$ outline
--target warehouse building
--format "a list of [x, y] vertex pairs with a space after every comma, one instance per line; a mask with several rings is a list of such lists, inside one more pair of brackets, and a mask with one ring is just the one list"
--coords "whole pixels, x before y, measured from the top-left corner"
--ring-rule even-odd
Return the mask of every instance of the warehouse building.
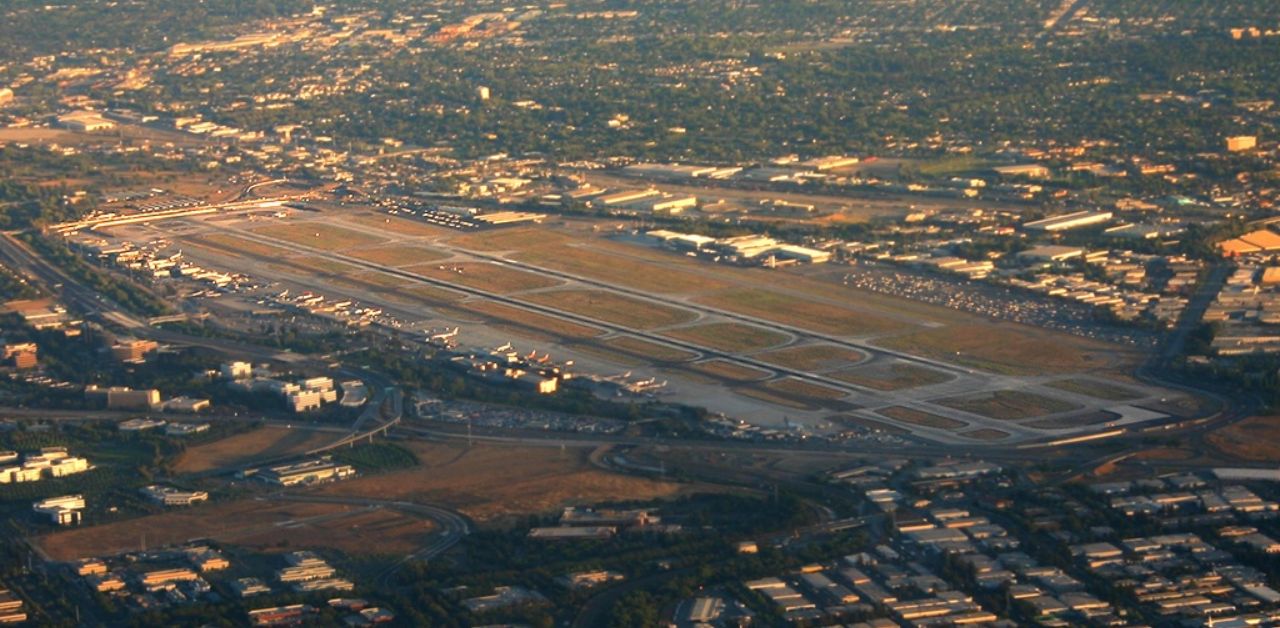
[[38, 513], [48, 515], [53, 523], [57, 525], [73, 525], [81, 522], [82, 515], [81, 511], [87, 506], [82, 495], [68, 495], [66, 496], [48, 498], [34, 503], [33, 510]]
[[149, 485], [139, 490], [143, 495], [154, 502], [167, 506], [189, 506], [202, 501], [207, 501], [209, 497], [208, 493], [203, 491], [184, 491], [170, 487], [158, 485]]
[[353, 466], [333, 462], [329, 457], [293, 464], [281, 465], [267, 468], [259, 474], [265, 481], [282, 486], [292, 486], [316, 484], [344, 479], [354, 476], [356, 472]]
[[1103, 224], [1112, 220], [1114, 214], [1109, 211], [1090, 211], [1086, 210], [1059, 215], [1024, 223], [1023, 228], [1030, 231], [1038, 231], [1050, 233], [1084, 228]]

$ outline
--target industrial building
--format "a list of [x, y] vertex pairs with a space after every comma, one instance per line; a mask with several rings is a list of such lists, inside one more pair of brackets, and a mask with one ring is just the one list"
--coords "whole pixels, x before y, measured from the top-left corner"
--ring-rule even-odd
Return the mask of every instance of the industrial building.
[[38, 481], [44, 478], [58, 478], [84, 472], [91, 468], [88, 460], [80, 457], [70, 456], [65, 448], [60, 447], [42, 448], [39, 453], [27, 454], [20, 465], [10, 464], [17, 461], [17, 452], [0, 452], [0, 464], [5, 464], [0, 469], [0, 484], [29, 482]]
[[36, 343], [28, 342], [23, 343], [4, 344], [2, 354], [0, 358], [8, 362], [16, 369], [26, 369], [35, 368], [38, 364], [38, 347]]
[[156, 341], [141, 339], [121, 339], [111, 346], [111, 351], [114, 358], [122, 362], [131, 363], [143, 362], [148, 355], [158, 350], [159, 345]]
[[264, 469], [258, 475], [265, 481], [282, 486], [293, 486], [314, 484], [344, 479], [354, 476], [356, 472], [353, 466], [333, 462], [329, 457], [292, 464], [275, 466]]
[[68, 495], [44, 499], [33, 504], [33, 510], [38, 513], [48, 515], [53, 523], [57, 525], [71, 525], [80, 523], [82, 516], [81, 511], [87, 506], [82, 495]]
[[63, 127], [74, 131], [85, 132], [96, 132], [114, 129], [117, 125], [104, 117], [100, 113], [91, 111], [79, 111], [58, 116], [57, 121]]
[[1030, 231], [1038, 231], [1050, 233], [1078, 229], [1103, 224], [1110, 221], [1114, 215], [1111, 211], [1090, 211], [1086, 210], [1059, 215], [1024, 223], [1023, 228]]
[[1235, 238], [1220, 242], [1219, 247], [1225, 256], [1232, 257], [1256, 253], [1265, 253], [1280, 251], [1280, 235], [1268, 229], [1258, 229]]
[[1257, 145], [1257, 140], [1256, 136], [1246, 136], [1242, 135], [1240, 136], [1228, 137], [1226, 141], [1226, 147], [1229, 152], [1241, 152], [1254, 149]]
[[208, 493], [203, 491], [184, 491], [170, 487], [158, 485], [149, 485], [139, 490], [143, 495], [155, 502], [167, 506], [189, 506], [198, 502], [207, 501], [209, 497]]
[[148, 411], [158, 408], [161, 404], [161, 395], [157, 389], [136, 390], [126, 387], [115, 387], [103, 388], [92, 384], [85, 387], [85, 395], [87, 400], [102, 404], [108, 409]]
[[27, 613], [23, 610], [24, 604], [22, 599], [18, 597], [9, 590], [3, 588], [0, 592], [0, 624], [6, 624], [21, 623], [27, 621]]
[[992, 169], [996, 174], [1005, 177], [1047, 178], [1049, 177], [1051, 173], [1048, 167], [1038, 164], [1017, 164], [1019, 165], [997, 166]]

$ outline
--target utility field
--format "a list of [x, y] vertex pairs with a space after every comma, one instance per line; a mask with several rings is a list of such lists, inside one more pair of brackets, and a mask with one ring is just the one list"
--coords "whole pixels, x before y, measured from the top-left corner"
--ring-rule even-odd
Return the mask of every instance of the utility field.
[[142, 539], [150, 546], [176, 545], [200, 539], [207, 539], [249, 547], [258, 551], [282, 552], [311, 547], [325, 547], [360, 555], [403, 555], [424, 545], [434, 526], [432, 522], [391, 510], [334, 504], [295, 502], [276, 503], [247, 499], [237, 501], [201, 504], [192, 507], [101, 525], [55, 532], [34, 540], [54, 560], [71, 560], [138, 550]]
[[654, 262], [620, 256], [616, 251], [602, 251], [592, 248], [567, 244], [556, 244], [527, 249], [515, 255], [514, 259], [541, 267], [620, 286], [660, 294], [699, 293], [727, 285], [717, 278], [715, 273], [704, 273], [678, 265], [665, 262]]
[[271, 259], [279, 259], [295, 254], [290, 250], [242, 238], [232, 234], [216, 233], [210, 233], [188, 238], [184, 241], [196, 247], [207, 248], [227, 253], [249, 254]]
[[548, 316], [527, 312], [511, 306], [488, 301], [474, 300], [458, 306], [461, 309], [488, 317], [500, 328], [512, 330], [518, 333], [538, 333], [545, 338], [549, 334], [560, 337], [576, 339], [593, 338], [603, 333], [600, 329]]
[[1143, 398], [1143, 395], [1125, 387], [1110, 383], [1088, 379], [1080, 378], [1078, 379], [1068, 379], [1050, 382], [1046, 385], [1062, 390], [1100, 399], [1116, 401], [1126, 401]]
[[943, 372], [926, 367], [905, 363], [896, 363], [888, 365], [874, 364], [830, 373], [830, 377], [856, 385], [880, 391], [895, 391], [942, 383], [952, 380], [953, 376]]
[[876, 344], [888, 348], [999, 374], [1020, 375], [1046, 375], [1114, 369], [1121, 372], [1131, 365], [1136, 354], [1130, 349], [1081, 338], [1013, 324], [987, 323], [955, 326], [923, 330], [876, 340]]
[[784, 378], [768, 382], [765, 387], [772, 391], [789, 395], [801, 399], [835, 400], [845, 398], [849, 394], [844, 391], [813, 383], [792, 378]]
[[697, 318], [696, 314], [689, 311], [657, 304], [600, 290], [558, 290], [524, 295], [523, 300], [547, 306], [633, 329], [648, 330], [690, 322]]
[[257, 234], [324, 251], [344, 251], [359, 247], [367, 247], [386, 242], [386, 238], [377, 237], [364, 232], [335, 226], [324, 222], [314, 221], [312, 222], [294, 222], [263, 227], [252, 230]]
[[965, 422], [927, 412], [899, 406], [879, 409], [878, 413], [894, 419], [915, 425], [939, 429], [954, 430], [968, 426]]
[[729, 382], [738, 383], [758, 381], [769, 378], [773, 373], [717, 359], [700, 362], [684, 366], [685, 370]]
[[938, 402], [945, 406], [998, 420], [1013, 421], [1080, 409], [1077, 405], [1061, 400], [1023, 391], [1007, 390], [1000, 390], [972, 396], [945, 399]]
[[603, 344], [613, 350], [657, 362], [684, 362], [697, 358], [698, 354], [644, 340], [630, 336], [618, 336], [604, 340]]
[[867, 359], [866, 353], [833, 345], [819, 344], [810, 345], [798, 346], [755, 355], [756, 359], [783, 367], [812, 372], [822, 372], [855, 365]]
[[563, 284], [559, 280], [486, 262], [446, 262], [420, 264], [409, 266], [403, 270], [422, 276], [440, 280], [450, 283], [498, 294], [508, 294], [521, 291], [547, 288]]
[[769, 290], [759, 289], [735, 289], [698, 299], [701, 303], [757, 317], [786, 325], [795, 326], [822, 333], [843, 336], [864, 336], [902, 330], [906, 327], [905, 323], [888, 318]]
[[424, 246], [410, 245], [387, 245], [374, 248], [345, 251], [346, 255], [367, 261], [394, 267], [401, 267], [444, 259], [450, 255], [440, 250]]
[[413, 442], [402, 445], [415, 453], [422, 464], [417, 467], [328, 485], [317, 490], [323, 494], [359, 497], [377, 495], [380, 499], [418, 501], [451, 507], [482, 523], [493, 523], [527, 515], [554, 513], [569, 505], [588, 505], [611, 501], [638, 501], [674, 497], [706, 489], [697, 485], [671, 483], [621, 475], [599, 469], [590, 463], [591, 450], [586, 448], [526, 447], [478, 445], [469, 449], [460, 445]]
[[682, 340], [715, 350], [733, 353], [749, 352], [779, 345], [789, 341], [786, 335], [759, 327], [737, 323], [710, 323], [698, 325], [664, 330], [661, 335]]

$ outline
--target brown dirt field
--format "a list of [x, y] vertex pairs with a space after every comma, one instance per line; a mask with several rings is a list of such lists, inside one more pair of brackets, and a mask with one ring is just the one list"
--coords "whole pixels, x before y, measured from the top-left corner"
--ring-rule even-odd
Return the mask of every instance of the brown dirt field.
[[207, 248], [223, 252], [244, 253], [280, 259], [295, 254], [286, 249], [268, 245], [227, 234], [212, 233], [197, 236], [181, 238], [185, 242], [196, 247]]
[[709, 360], [685, 366], [686, 370], [706, 375], [718, 379], [733, 382], [747, 382], [758, 381], [770, 377], [773, 373], [721, 360]]
[[1254, 416], [1211, 432], [1205, 439], [1213, 448], [1233, 459], [1262, 462], [1274, 462], [1280, 459], [1280, 416]]
[[879, 409], [878, 413], [897, 420], [919, 426], [950, 430], [955, 430], [968, 426], [965, 422], [934, 414], [900, 406]]
[[663, 331], [661, 335], [682, 340], [720, 351], [738, 353], [762, 349], [782, 344], [788, 340], [786, 336], [766, 329], [738, 323], [710, 323]]
[[614, 252], [604, 252], [583, 246], [573, 246], [562, 244], [525, 250], [513, 257], [523, 262], [657, 294], [690, 293], [722, 288], [730, 285], [721, 280], [695, 272], [684, 270], [674, 264], [653, 262], [620, 255]]
[[460, 233], [453, 229], [431, 225], [421, 221], [374, 213], [360, 213], [342, 216], [341, 220], [367, 227], [385, 231], [391, 236], [431, 237], [436, 236], [451, 236]]
[[383, 238], [317, 221], [311, 222], [295, 222], [258, 228], [251, 230], [255, 233], [323, 251], [343, 251], [358, 247], [365, 247], [387, 242]]
[[603, 341], [604, 344], [618, 351], [655, 361], [676, 362], [682, 362], [694, 359], [699, 355], [679, 349], [668, 347], [644, 340], [628, 336], [618, 336]]
[[815, 344], [783, 349], [753, 356], [757, 359], [784, 367], [813, 372], [824, 371], [858, 364], [866, 359], [866, 355], [858, 351], [833, 345]]
[[673, 497], [692, 492], [699, 487], [619, 475], [593, 467], [589, 462], [590, 450], [582, 448], [569, 449], [480, 445], [468, 449], [462, 446], [425, 443], [407, 443], [422, 463], [419, 467], [327, 485], [317, 490], [325, 494], [358, 496], [377, 495], [380, 499], [425, 501], [453, 507], [480, 522], [490, 522], [520, 515], [553, 512], [570, 505], [582, 505], [621, 500], [645, 500]]
[[877, 343], [889, 348], [997, 373], [1016, 375], [1038, 375], [1106, 370], [1124, 370], [1131, 363], [1134, 353], [1124, 348], [1006, 323], [993, 323], [951, 326], [914, 332], [881, 339]]
[[578, 339], [593, 338], [602, 334], [602, 329], [579, 324], [557, 318], [532, 313], [513, 307], [489, 301], [477, 300], [455, 306], [463, 310], [480, 314], [495, 319], [498, 327], [510, 330], [525, 337], [540, 335], [542, 339], [555, 340], [546, 334], [554, 334], [562, 337]]
[[1009, 436], [1009, 432], [988, 428], [959, 433], [959, 435], [970, 439], [989, 442], [1001, 440]]
[[791, 378], [786, 378], [769, 382], [764, 386], [771, 390], [798, 397], [820, 400], [835, 400], [842, 399], [847, 396], [846, 392], [836, 389]]
[[392, 511], [343, 505], [293, 502], [272, 504], [256, 500], [241, 500], [230, 502], [213, 503], [107, 524], [53, 533], [34, 539], [54, 560], [71, 560], [85, 557], [111, 555], [138, 549], [144, 534], [149, 547], [181, 544], [196, 539], [208, 539], [245, 546], [261, 551], [288, 551], [311, 546], [327, 547], [358, 554], [406, 553], [420, 547], [432, 528], [430, 522]]
[[218, 468], [248, 464], [257, 459], [266, 459], [284, 455], [300, 453], [335, 440], [332, 434], [302, 430], [295, 430], [273, 427], [262, 427], [252, 431], [234, 435], [217, 441], [189, 448], [179, 456], [174, 466], [176, 473], [196, 473]]
[[1048, 386], [1105, 400], [1124, 401], [1138, 399], [1146, 396], [1127, 388], [1109, 383], [1085, 379], [1067, 379], [1047, 383]]
[[405, 245], [389, 245], [383, 247], [343, 252], [346, 255], [374, 263], [397, 267], [433, 261], [449, 257], [445, 252], [435, 249], [421, 246]]
[[1002, 390], [970, 397], [958, 397], [940, 400], [935, 402], [945, 406], [999, 420], [1018, 420], [1037, 417], [1053, 413], [1069, 411], [1080, 407], [1069, 402], [1022, 391]]
[[855, 368], [833, 373], [829, 377], [853, 384], [881, 391], [893, 391], [946, 382], [950, 380], [951, 376], [943, 372], [910, 364], [894, 364], [886, 368], [880, 367]]
[[486, 262], [462, 263], [447, 262], [412, 265], [403, 270], [423, 276], [494, 293], [505, 294], [527, 290], [553, 287], [564, 283], [559, 280]]
[[700, 303], [822, 333], [845, 336], [862, 336], [902, 330], [906, 325], [898, 320], [869, 313], [823, 303], [768, 290], [746, 288], [729, 290], [707, 297], [697, 299]]
[[549, 306], [634, 329], [649, 330], [688, 322], [696, 319], [697, 315], [690, 311], [656, 304], [608, 292], [595, 290], [558, 290], [525, 295], [521, 298], [531, 302]]

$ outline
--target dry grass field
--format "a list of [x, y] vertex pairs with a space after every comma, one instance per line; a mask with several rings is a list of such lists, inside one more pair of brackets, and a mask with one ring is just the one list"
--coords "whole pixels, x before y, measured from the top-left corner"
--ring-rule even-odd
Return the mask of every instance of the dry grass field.
[[905, 407], [897, 406], [878, 410], [877, 413], [909, 424], [941, 429], [954, 430], [968, 426], [965, 422], [934, 414]]
[[193, 473], [228, 467], [233, 467], [249, 464], [253, 461], [300, 453], [335, 440], [335, 435], [305, 430], [295, 430], [273, 427], [262, 427], [251, 431], [238, 434], [209, 443], [190, 447], [178, 457], [173, 468], [179, 473]]
[[689, 322], [698, 318], [694, 312], [653, 303], [608, 292], [595, 290], [557, 290], [526, 295], [521, 298], [530, 302], [541, 304], [633, 329], [649, 330]]
[[495, 522], [523, 515], [554, 512], [569, 505], [586, 505], [611, 501], [656, 499], [679, 496], [705, 487], [624, 476], [596, 468], [589, 463], [590, 450], [583, 448], [570, 449], [479, 445], [469, 449], [460, 445], [413, 443], [407, 445], [423, 463], [419, 467], [328, 485], [318, 490], [324, 494], [358, 496], [376, 495], [383, 499], [420, 501], [452, 507], [480, 522]]
[[773, 376], [771, 372], [765, 371], [747, 366], [733, 363], [722, 360], [716, 359], [696, 363], [685, 366], [685, 370], [704, 375], [720, 380], [737, 383], [758, 381]]
[[324, 222], [315, 221], [311, 222], [291, 222], [253, 229], [253, 233], [324, 251], [344, 251], [359, 247], [366, 247], [386, 242], [386, 239], [371, 235], [366, 233], [332, 225]]
[[631, 336], [617, 336], [603, 341], [609, 348], [620, 352], [658, 362], [683, 362], [697, 358], [698, 354], [671, 347], [669, 347]]
[[833, 345], [821, 344], [814, 344], [787, 348], [754, 356], [757, 359], [783, 367], [812, 372], [825, 371], [855, 365], [865, 360], [867, 355], [859, 351]]
[[893, 391], [948, 382], [953, 378], [944, 372], [912, 364], [896, 363], [887, 366], [877, 365], [870, 365], [866, 367], [858, 367], [829, 374], [830, 377], [856, 385], [880, 391]]
[[449, 256], [442, 251], [424, 246], [392, 244], [373, 248], [345, 251], [343, 254], [366, 261], [388, 266], [399, 267], [406, 266], [439, 260]]
[[711, 296], [698, 299], [701, 303], [783, 324], [796, 326], [822, 333], [843, 336], [863, 336], [901, 330], [906, 326], [900, 321], [838, 306], [792, 296], [775, 291], [750, 288], [741, 288], [721, 292]]
[[561, 284], [561, 281], [532, 273], [486, 262], [472, 262], [462, 263], [446, 262], [444, 263], [431, 263], [408, 266], [404, 270], [422, 276], [493, 293], [508, 294], [521, 291], [553, 287]]
[[149, 547], [179, 544], [198, 539], [207, 539], [249, 547], [260, 551], [281, 552], [310, 547], [326, 547], [357, 554], [403, 554], [420, 547], [433, 529], [431, 522], [390, 510], [331, 504], [293, 502], [273, 503], [254, 500], [200, 504], [191, 508], [106, 524], [52, 533], [34, 540], [54, 560], [73, 560], [77, 558], [115, 554], [138, 549], [144, 536]]
[[1273, 463], [1280, 459], [1280, 416], [1254, 416], [1214, 431], [1207, 435], [1206, 440], [1212, 447], [1231, 459]]
[[712, 349], [732, 353], [739, 353], [763, 349], [784, 343], [788, 340], [787, 336], [763, 328], [737, 323], [709, 323], [687, 327], [665, 330], [661, 335], [689, 342]]
[[1076, 405], [1066, 401], [1023, 391], [1009, 390], [1002, 390], [966, 397], [958, 397], [940, 400], [936, 403], [959, 410], [969, 412], [997, 420], [1018, 420], [1031, 418], [1078, 409]]

